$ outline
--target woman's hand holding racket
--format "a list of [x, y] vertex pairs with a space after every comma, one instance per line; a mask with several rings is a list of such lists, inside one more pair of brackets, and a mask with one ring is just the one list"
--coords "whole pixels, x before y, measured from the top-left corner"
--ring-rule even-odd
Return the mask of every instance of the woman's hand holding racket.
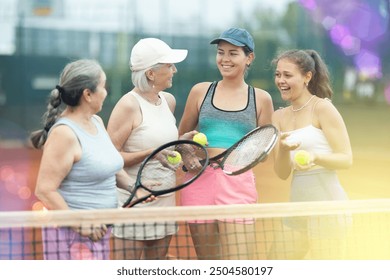
[[[199, 177], [209, 163], [206, 149], [201, 145], [193, 141], [187, 140], [178, 140], [166, 144], [153, 151], [141, 164], [134, 187], [130, 187], [130, 196], [122, 206], [128, 208], [152, 198], [156, 198], [161, 195], [167, 194], [181, 189], [188, 185]], [[177, 177], [178, 173], [182, 171], [183, 159], [189, 164], [195, 164], [197, 169], [185, 176]], [[180, 158], [172, 159], [178, 153], [180, 154]]]

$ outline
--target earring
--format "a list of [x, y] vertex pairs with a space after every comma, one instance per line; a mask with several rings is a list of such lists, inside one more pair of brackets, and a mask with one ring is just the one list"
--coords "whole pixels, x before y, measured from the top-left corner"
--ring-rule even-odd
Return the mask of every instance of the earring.
[[308, 82], [304, 82], [305, 86], [308, 87]]

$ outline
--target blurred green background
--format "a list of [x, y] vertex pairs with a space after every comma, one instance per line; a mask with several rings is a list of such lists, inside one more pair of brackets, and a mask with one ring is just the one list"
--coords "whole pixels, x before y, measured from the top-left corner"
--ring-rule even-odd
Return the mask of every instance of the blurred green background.
[[[94, 58], [100, 62], [107, 74], [109, 95], [100, 114], [106, 123], [113, 107], [118, 99], [132, 88], [128, 64], [131, 48], [140, 38], [157, 37], [167, 42], [171, 47], [189, 49], [189, 54], [186, 60], [176, 65], [178, 69], [172, 88], [167, 91], [174, 94], [177, 100], [176, 118], [179, 123], [189, 90], [195, 83], [220, 79], [215, 63], [216, 48], [208, 43], [224, 30], [232, 26], [246, 28], [254, 37], [256, 45], [256, 58], [247, 78], [247, 82], [268, 91], [272, 96], [275, 108], [285, 106], [274, 84], [271, 61], [279, 51], [293, 48], [318, 50], [329, 67], [335, 94], [332, 100], [343, 116], [349, 131], [354, 151], [355, 164], [351, 170], [340, 172], [351, 198], [390, 197], [390, 176], [388, 170], [390, 159], [390, 43], [389, 0], [340, 0], [336, 1], [320, 0], [247, 0], [243, 1], [231, 0], [110, 0], [1, 0], [0, 5], [0, 206], [6, 194], [25, 199], [30, 198], [27, 189], [33, 190], [36, 168], [27, 161], [32, 157], [39, 160], [39, 154], [30, 150], [16, 154], [14, 149], [24, 149], [28, 135], [33, 130], [41, 128], [41, 117], [46, 109], [46, 98], [57, 83], [60, 72], [67, 62], [80, 58]], [[286, 198], [282, 195], [271, 194], [262, 201], [280, 201]], [[22, 174], [30, 174], [28, 179]]]

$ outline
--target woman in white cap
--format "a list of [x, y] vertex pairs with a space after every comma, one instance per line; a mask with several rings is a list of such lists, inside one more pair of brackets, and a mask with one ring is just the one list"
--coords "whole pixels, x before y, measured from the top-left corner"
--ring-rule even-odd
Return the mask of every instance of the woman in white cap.
[[[146, 38], [140, 40], [131, 50], [130, 66], [134, 88], [120, 99], [114, 108], [109, 120], [107, 130], [116, 148], [120, 151], [125, 163], [125, 169], [130, 176], [135, 178], [141, 162], [156, 148], [168, 142], [178, 139], [178, 131], [174, 114], [176, 102], [174, 96], [163, 90], [172, 87], [172, 77], [178, 72], [174, 64], [185, 60], [188, 50], [172, 49], [164, 42], [155, 38]], [[177, 231], [177, 226], [174, 222], [158, 225], [154, 224], [135, 224], [117, 225], [114, 228], [115, 259], [165, 259], [171, 238]], [[157, 207], [176, 206], [175, 193], [160, 197], [149, 204], [139, 204], [134, 207]], [[123, 205], [129, 196], [129, 192], [118, 188], [119, 205]], [[191, 138], [197, 132], [190, 132], [187, 138]]]
[[[216, 63], [222, 77], [220, 81], [198, 83], [191, 89], [179, 127], [179, 134], [183, 134], [196, 128], [207, 135], [209, 156], [213, 157], [228, 148], [255, 127], [271, 123], [273, 108], [271, 96], [264, 90], [250, 86], [246, 83], [245, 78], [247, 72], [255, 58], [254, 50], [255, 46], [252, 36], [244, 29], [238, 28], [230, 28], [222, 33], [219, 37], [213, 40], [210, 44], [217, 44]], [[254, 243], [254, 220], [235, 219], [230, 221], [199, 221], [190, 224], [190, 228], [198, 259], [248, 259], [252, 258]], [[181, 191], [181, 205], [216, 205], [239, 204], [256, 204], [258, 196], [253, 173], [251, 170], [237, 176], [227, 176], [221, 170], [208, 167], [199, 179]]]

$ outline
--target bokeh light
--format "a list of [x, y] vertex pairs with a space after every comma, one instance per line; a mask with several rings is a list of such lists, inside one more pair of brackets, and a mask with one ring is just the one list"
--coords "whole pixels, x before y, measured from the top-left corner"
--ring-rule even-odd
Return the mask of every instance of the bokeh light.
[[23, 200], [27, 200], [31, 198], [32, 193], [30, 189], [26, 186], [23, 186], [18, 189], [18, 194], [19, 198]]
[[359, 54], [356, 55], [354, 60], [355, 62], [356, 67], [358, 70], [358, 72], [365, 76], [372, 78], [376, 78], [378, 79], [382, 77], [382, 73], [381, 64], [380, 58], [376, 54], [366, 50], [362, 50]]
[[387, 29], [386, 19], [381, 15], [377, 9], [375, 10], [370, 6], [366, 3], [360, 3], [354, 7], [353, 12], [347, 16], [345, 20], [345, 24], [350, 28], [352, 34], [357, 37], [363, 40], [367, 41], [371, 41], [377, 38], [385, 33]]
[[342, 41], [346, 36], [350, 36], [350, 33], [347, 27], [343, 25], [337, 24], [331, 28], [329, 32], [332, 42], [338, 45], [340, 45]]
[[336, 24], [329, 28], [330, 39], [331, 37], [332, 42], [341, 47], [346, 55], [351, 55], [358, 54], [360, 50], [361, 43], [360, 39], [352, 35], [347, 27], [343, 25], [337, 24]]
[[337, 22], [335, 18], [330, 16], [324, 16], [326, 17], [322, 20], [322, 24], [326, 30], [330, 30]]
[[299, 0], [298, 2], [304, 7], [309, 10], [315, 10], [317, 7], [316, 1], [314, 0]]
[[341, 44], [340, 44], [343, 50], [346, 55], [352, 55], [357, 54], [359, 53], [361, 44], [360, 43], [360, 39], [357, 38], [352, 36], [346, 36], [341, 42]]
[[[377, 40], [388, 31], [388, 26], [389, 14], [383, 6], [385, 4], [380, 0], [372, 0], [368, 1], [360, 0], [345, 0], [341, 1], [315, 0], [299, 0], [300, 5], [310, 11], [315, 21], [322, 23], [325, 29], [329, 30], [330, 37], [335, 44], [341, 46], [345, 51], [346, 55], [355, 55], [360, 45], [359, 39], [370, 43]], [[348, 47], [344, 46], [348, 43]]]
[[39, 167], [33, 163], [30, 151], [23, 147], [17, 145], [4, 148], [0, 145], [0, 211], [7, 211], [30, 210], [31, 202], [34, 198], [34, 187], [36, 174], [33, 170]]
[[[342, 50], [345, 55], [351, 57], [356, 75], [375, 82], [383, 78], [383, 71], [382, 67], [385, 62], [381, 60], [379, 50], [384, 39], [389, 30], [389, 16], [388, 5], [390, 4], [383, 0], [345, 0], [339, 1], [317, 0], [301, 0], [297, 2], [303, 7], [308, 10], [314, 21], [322, 25], [327, 31], [332, 42]], [[389, 97], [388, 88], [385, 92], [385, 98], [388, 103]]]
[[32, 204], [31, 210], [32, 209], [34, 211], [43, 211], [47, 209], [45, 208], [43, 203], [40, 201], [34, 201]]
[[0, 180], [3, 181], [8, 181], [13, 180], [14, 176], [14, 170], [12, 166], [7, 165], [0, 167]]

